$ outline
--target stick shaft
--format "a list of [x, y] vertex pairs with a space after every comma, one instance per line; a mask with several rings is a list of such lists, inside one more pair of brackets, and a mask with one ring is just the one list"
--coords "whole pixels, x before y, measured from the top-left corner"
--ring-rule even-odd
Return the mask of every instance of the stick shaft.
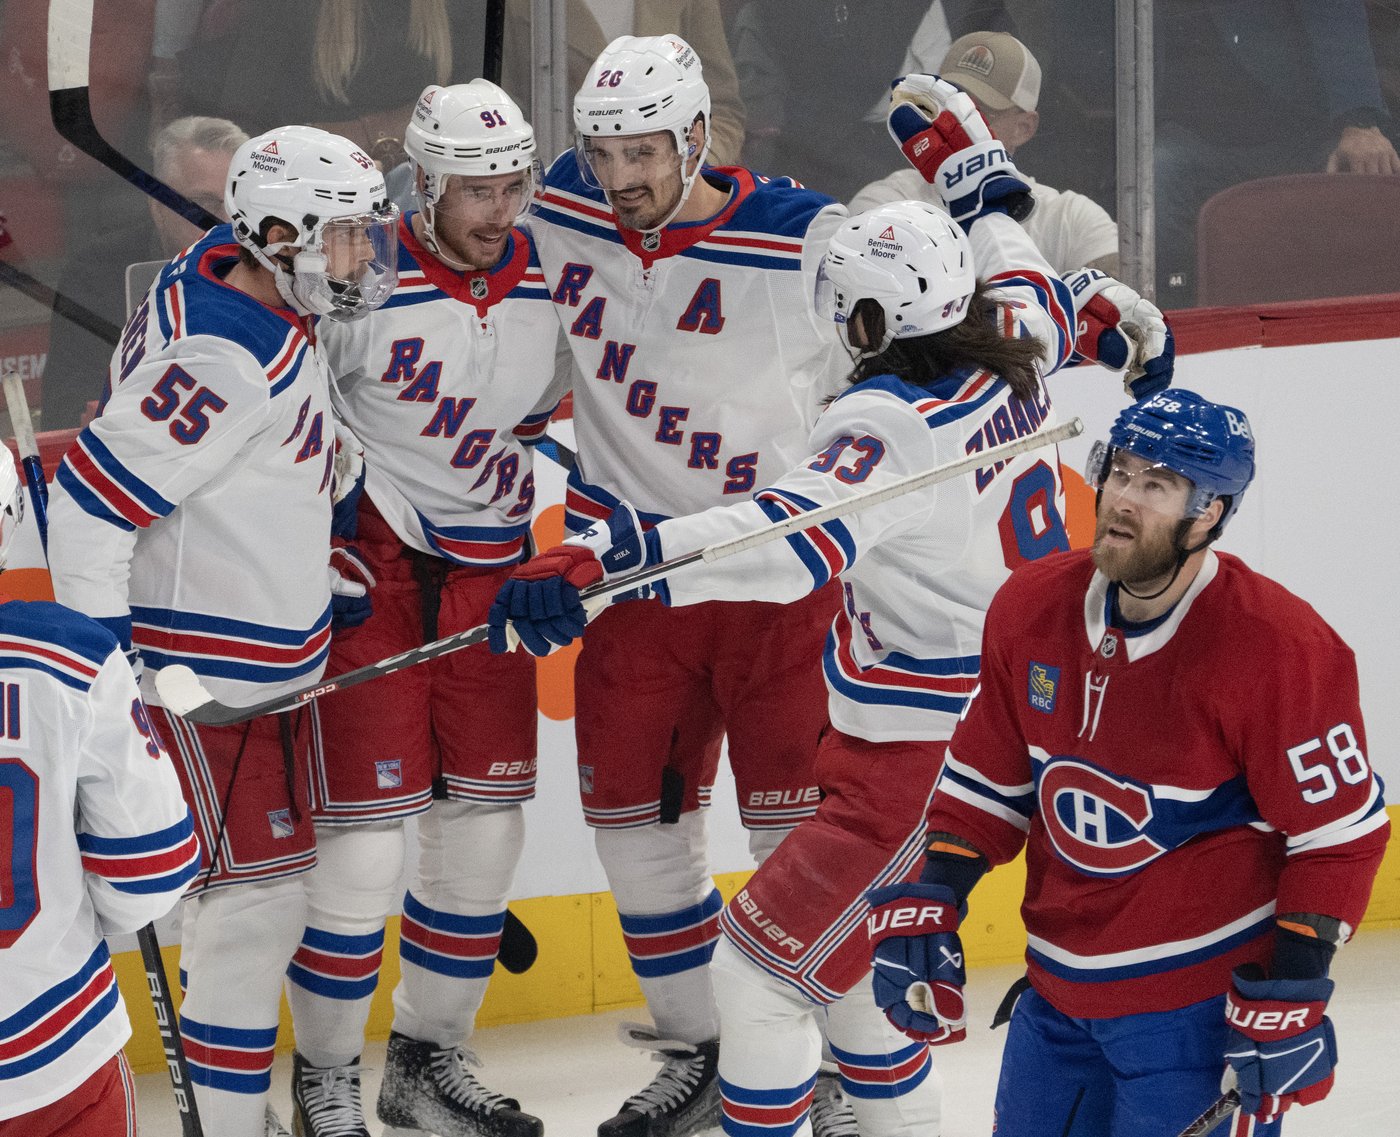
[[1223, 1094], [1194, 1121], [1180, 1132], [1179, 1137], [1206, 1137], [1239, 1106], [1240, 1099], [1237, 1089], [1230, 1089]]
[[[1082, 432], [1082, 421], [1076, 418], [1051, 430], [990, 449], [963, 460], [945, 464], [828, 506], [781, 521], [749, 534], [622, 575], [581, 590], [580, 597], [583, 601], [625, 592], [671, 574], [697, 562], [722, 559], [868, 507], [965, 474], [1028, 451], [1049, 445]], [[248, 707], [231, 707], [210, 700], [183, 716], [191, 721], [211, 725], [228, 725], [293, 708], [308, 701], [486, 641], [489, 626], [481, 625]]]
[[[204, 229], [218, 222], [211, 214], [129, 162], [102, 137], [91, 115], [89, 85], [93, 0], [50, 0], [47, 48], [51, 115], [58, 133], [127, 181]], [[172, 993], [164, 969], [154, 925], [148, 924], [136, 933], [146, 970], [148, 986], [161, 1035], [184, 1137], [203, 1137], [179, 1031]], [[28, 477], [31, 467], [28, 445], [45, 504], [41, 525], [41, 537], [47, 538], [47, 488], [26, 406], [23, 416], [28, 427], [27, 439], [16, 436]]]

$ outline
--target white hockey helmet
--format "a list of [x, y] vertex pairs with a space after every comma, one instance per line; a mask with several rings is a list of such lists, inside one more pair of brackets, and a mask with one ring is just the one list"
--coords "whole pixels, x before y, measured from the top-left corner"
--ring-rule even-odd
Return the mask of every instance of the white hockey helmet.
[[[583, 179], [596, 187], [601, 186], [587, 159], [586, 145], [590, 139], [619, 138], [665, 131], [673, 136], [683, 176], [682, 204], [687, 197], [708, 152], [710, 140], [710, 96], [697, 52], [677, 34], [651, 37], [622, 36], [612, 41], [594, 62], [573, 101], [575, 144]], [[692, 125], [699, 116], [705, 124], [703, 145], [693, 142]], [[690, 158], [696, 158], [693, 172], [685, 177], [684, 167]]]
[[537, 162], [534, 131], [519, 107], [501, 87], [481, 77], [468, 83], [445, 87], [430, 84], [419, 97], [405, 135], [404, 148], [422, 175], [419, 191], [428, 246], [435, 254], [442, 255], [435, 230], [436, 216], [448, 190], [448, 181], [452, 176], [487, 177], [516, 173], [525, 175], [517, 221], [528, 211], [536, 189], [542, 182]]
[[819, 315], [846, 327], [859, 302], [869, 298], [883, 310], [885, 326], [881, 344], [864, 347], [850, 345], [868, 355], [883, 351], [893, 340], [929, 334], [957, 326], [964, 318], [976, 284], [971, 247], [966, 235], [945, 213], [924, 202], [901, 201], [882, 205], [848, 220], [834, 233], [818, 270], [816, 303]]
[[6, 448], [0, 458], [0, 571], [5, 567], [15, 534], [24, 516], [24, 494], [14, 458]]
[[[241, 145], [233, 156], [224, 198], [236, 239], [273, 273], [279, 293], [298, 312], [352, 321], [386, 301], [397, 281], [397, 208], [389, 201], [383, 176], [368, 156], [347, 139], [310, 126], [285, 126], [262, 134]], [[266, 222], [278, 220], [295, 231], [293, 238], [274, 245], [266, 244]], [[292, 247], [298, 248], [289, 265], [275, 254]]]

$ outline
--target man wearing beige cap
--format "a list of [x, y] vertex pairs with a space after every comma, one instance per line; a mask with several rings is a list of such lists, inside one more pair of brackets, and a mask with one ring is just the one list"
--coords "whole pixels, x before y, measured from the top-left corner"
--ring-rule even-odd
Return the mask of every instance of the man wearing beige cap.
[[[953, 41], [937, 73], [970, 94], [994, 135], [1011, 155], [1035, 135], [1040, 121], [1036, 110], [1041, 86], [1041, 68], [1031, 52], [1016, 38], [1004, 32], [975, 31]], [[1022, 224], [1052, 267], [1062, 275], [1086, 266], [1116, 276], [1118, 265], [1118, 236], [1116, 223], [1100, 205], [1083, 194], [1051, 188], [1030, 178], [1022, 169], [1022, 177], [1031, 184], [1036, 207]], [[914, 169], [904, 167], [864, 187], [849, 203], [850, 213], [856, 214], [895, 200], [914, 199], [941, 207], [935, 189]]]

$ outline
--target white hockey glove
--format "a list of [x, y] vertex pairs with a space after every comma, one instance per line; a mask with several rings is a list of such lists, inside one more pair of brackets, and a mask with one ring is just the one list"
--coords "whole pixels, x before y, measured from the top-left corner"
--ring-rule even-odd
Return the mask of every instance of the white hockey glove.
[[916, 74], [898, 78], [893, 84], [887, 120], [888, 130], [914, 168], [935, 188], [952, 218], [966, 230], [976, 218], [991, 212], [1003, 212], [1020, 222], [1030, 215], [1034, 203], [1028, 183], [1021, 176], [1001, 143], [995, 139], [970, 96], [937, 76]]
[[332, 534], [350, 540], [356, 536], [356, 523], [358, 504], [363, 491], [365, 474], [364, 447], [351, 430], [338, 420], [334, 423], [335, 445], [331, 495], [332, 507]]
[[1162, 312], [1128, 286], [1097, 270], [1085, 268], [1063, 278], [1073, 294], [1076, 317], [1075, 350], [1081, 357], [1098, 363], [1111, 370], [1124, 372], [1124, 390], [1137, 402], [1170, 386], [1174, 365], [1174, 335]]

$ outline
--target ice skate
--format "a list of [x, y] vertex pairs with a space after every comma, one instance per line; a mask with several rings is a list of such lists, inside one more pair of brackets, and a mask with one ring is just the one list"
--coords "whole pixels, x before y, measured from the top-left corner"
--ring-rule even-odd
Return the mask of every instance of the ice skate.
[[360, 1093], [360, 1069], [358, 1057], [351, 1063], [343, 1066], [317, 1067], [310, 1065], [299, 1052], [293, 1055], [292, 1097], [293, 1105], [292, 1129], [294, 1137], [370, 1137], [364, 1121]]
[[280, 1119], [274, 1109], [269, 1105], [265, 1108], [264, 1131], [264, 1137], [292, 1137], [288, 1130], [281, 1124]]
[[386, 1065], [377, 1105], [378, 1119], [387, 1126], [384, 1137], [419, 1137], [424, 1134], [434, 1134], [438, 1137], [542, 1137], [544, 1124], [537, 1118], [520, 1111], [518, 1102], [484, 1088], [467, 1067], [480, 1064], [470, 1052], [460, 1047], [440, 1047], [391, 1031], [386, 1058]]
[[717, 1069], [719, 1041], [713, 1040], [694, 1044], [662, 1039], [649, 1027], [624, 1023], [620, 1032], [624, 1044], [654, 1051], [662, 1062], [662, 1068], [648, 1085], [625, 1101], [617, 1115], [598, 1126], [598, 1137], [685, 1137], [720, 1125], [722, 1109]]
[[859, 1129], [851, 1103], [844, 1093], [837, 1075], [823, 1071], [818, 1074], [809, 1116], [814, 1137], [859, 1137]]

